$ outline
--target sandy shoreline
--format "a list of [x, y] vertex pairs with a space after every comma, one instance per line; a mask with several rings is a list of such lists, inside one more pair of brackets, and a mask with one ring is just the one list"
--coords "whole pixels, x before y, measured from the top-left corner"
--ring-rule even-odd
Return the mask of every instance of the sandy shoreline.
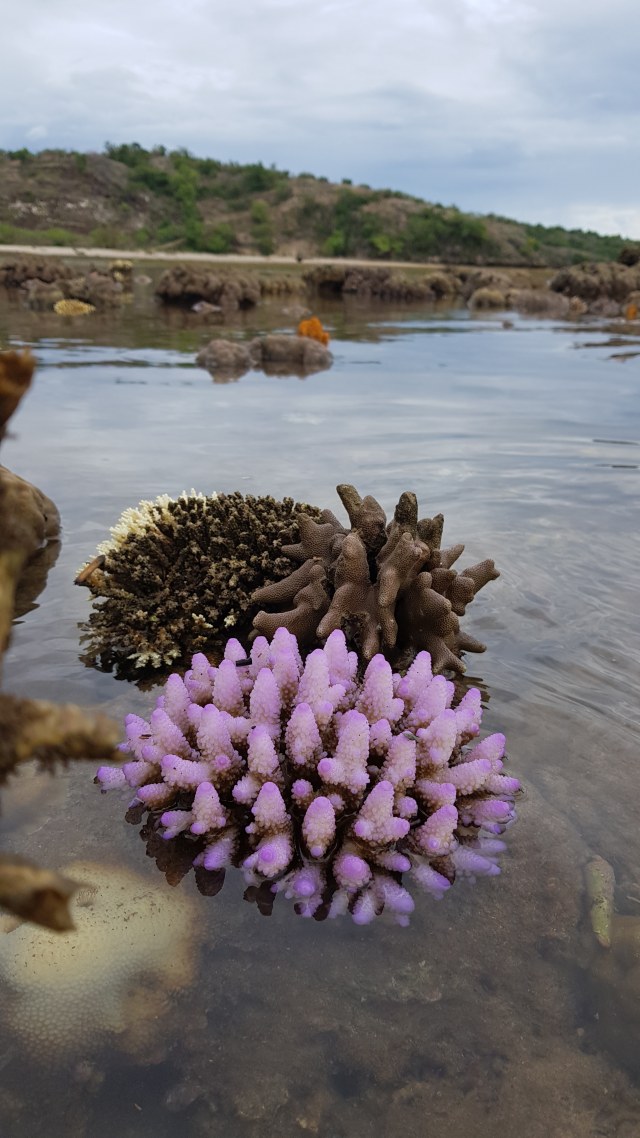
[[35, 245], [0, 245], [0, 256], [13, 253], [32, 256], [101, 259], [124, 259], [141, 262], [191, 261], [199, 263], [222, 264], [241, 266], [246, 265], [267, 267], [296, 266], [316, 266], [336, 264], [357, 267], [378, 267], [427, 271], [437, 271], [453, 268], [451, 265], [395, 261], [375, 261], [363, 259], [309, 257], [300, 262], [293, 256], [276, 256], [217, 254], [201, 253], [185, 250], [177, 252], [145, 250], [132, 250]]

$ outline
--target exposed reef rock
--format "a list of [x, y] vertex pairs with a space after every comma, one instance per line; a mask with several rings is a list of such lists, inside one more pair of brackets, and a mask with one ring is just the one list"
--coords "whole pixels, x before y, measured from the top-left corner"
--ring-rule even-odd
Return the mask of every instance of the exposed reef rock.
[[105, 789], [129, 786], [136, 793], [131, 807], [151, 811], [166, 842], [188, 839], [187, 858], [210, 879], [216, 892], [226, 865], [240, 866], [260, 911], [268, 913], [278, 891], [293, 901], [298, 915], [319, 918], [350, 913], [357, 924], [367, 924], [386, 909], [400, 925], [407, 925], [415, 902], [401, 881], [404, 873], [438, 900], [459, 875], [498, 874], [497, 858], [505, 847], [498, 837], [515, 818], [513, 800], [520, 783], [503, 774], [504, 735], [494, 734], [465, 749], [479, 731], [481, 712], [480, 692], [472, 687], [453, 709], [454, 684], [442, 676], [433, 677], [429, 652], [420, 652], [404, 677], [394, 673], [382, 655], [375, 655], [360, 679], [356, 654], [348, 651], [343, 631], [333, 630], [324, 648], [311, 652], [303, 666], [296, 638], [280, 626], [270, 644], [263, 636], [254, 642], [249, 662], [239, 641], [229, 640], [220, 667], [212, 667], [204, 655], [196, 655], [186, 676], [171, 675], [148, 722], [135, 714], [127, 717], [124, 750], [134, 757], [121, 768], [101, 767], [95, 780]]
[[323, 294], [352, 295], [365, 299], [377, 299], [389, 301], [432, 301], [454, 296], [459, 290], [460, 282], [453, 273], [439, 272], [428, 278], [407, 277], [383, 266], [355, 268], [341, 265], [317, 266], [303, 276], [308, 288]]
[[256, 277], [246, 274], [224, 276], [205, 270], [199, 270], [185, 265], [178, 265], [165, 270], [156, 287], [156, 294], [163, 303], [192, 308], [195, 303], [202, 300], [228, 310], [253, 307], [259, 302], [261, 294], [260, 283]]
[[279, 334], [273, 333], [253, 339], [249, 345], [249, 349], [253, 366], [261, 368], [266, 374], [279, 375], [297, 375], [301, 377], [332, 367], [333, 355], [324, 344], [306, 336]]
[[212, 340], [199, 351], [196, 357], [196, 363], [211, 373], [215, 378], [226, 379], [239, 378], [254, 367], [249, 347], [249, 342], [233, 341], [217, 338]]
[[253, 601], [270, 607], [253, 618], [255, 631], [270, 637], [280, 625], [285, 627], [305, 646], [326, 639], [334, 629], [342, 628], [366, 661], [380, 651], [393, 654], [407, 650], [431, 652], [434, 671], [466, 671], [459, 654], [464, 651], [483, 652], [486, 646], [461, 631], [459, 620], [479, 589], [500, 575], [491, 559], [456, 572], [452, 566], [464, 550], [464, 544], [441, 550], [443, 515], [418, 520], [417, 496], [410, 492], [402, 493], [390, 524], [380, 504], [371, 495], [362, 499], [354, 486], [341, 485], [336, 488], [353, 527], [348, 532], [328, 510], [321, 524], [309, 517], [299, 517], [300, 543], [284, 547], [282, 552], [300, 564], [285, 580], [257, 589]]
[[202, 496], [193, 491], [174, 500], [165, 495], [125, 511], [111, 533], [111, 539], [99, 547], [98, 556], [81, 571], [76, 582], [87, 585], [97, 600], [87, 626], [87, 657], [94, 662], [115, 663], [121, 668], [159, 668], [221, 643], [231, 627], [249, 627], [253, 612], [250, 597], [258, 585], [278, 582], [293, 571], [296, 562], [281, 551], [285, 546], [300, 539], [300, 518], [325, 520], [319, 509], [287, 498], [281, 501], [268, 496], [247, 496], [237, 493]]
[[581, 299], [587, 306], [590, 313], [602, 315], [620, 315], [634, 293], [640, 289], [640, 263], [593, 263], [589, 262], [561, 269], [550, 280], [549, 287], [553, 292], [560, 293], [568, 297]]
[[122, 301], [125, 288], [130, 282], [130, 274], [113, 266], [128, 262], [114, 262], [108, 271], [97, 270], [90, 264], [84, 273], [78, 273], [77, 268], [65, 265], [59, 260], [44, 260], [33, 257], [6, 262], [0, 268], [0, 284], [10, 289], [21, 289], [29, 306], [37, 310], [50, 310], [63, 300], [79, 301], [99, 309], [108, 309], [118, 306]]
[[330, 352], [322, 343], [306, 336], [279, 334], [268, 334], [246, 342], [213, 339], [201, 349], [196, 358], [197, 363], [211, 372], [215, 378], [238, 378], [251, 369], [257, 369], [271, 375], [295, 375], [302, 377], [329, 368], [334, 360]]

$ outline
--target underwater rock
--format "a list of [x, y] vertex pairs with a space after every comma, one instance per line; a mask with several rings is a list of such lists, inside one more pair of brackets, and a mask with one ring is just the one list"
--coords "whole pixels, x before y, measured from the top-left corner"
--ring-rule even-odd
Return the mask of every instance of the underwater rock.
[[159, 668], [224, 641], [230, 627], [248, 628], [257, 606], [251, 604], [252, 592], [266, 581], [276, 583], [294, 571], [295, 561], [281, 551], [285, 545], [300, 540], [299, 517], [323, 521], [320, 509], [288, 498], [279, 501], [269, 496], [245, 496], [239, 493], [200, 495], [194, 492], [172, 499], [165, 495], [127, 510], [112, 529], [110, 539], [98, 547], [98, 556], [80, 572], [76, 583], [86, 584], [97, 599], [87, 625], [88, 644], [87, 655], [91, 661], [116, 661], [121, 668]]
[[497, 858], [505, 847], [499, 836], [515, 818], [514, 799], [520, 784], [503, 773], [505, 736], [495, 733], [467, 748], [478, 733], [482, 714], [479, 690], [471, 688], [453, 708], [454, 683], [432, 674], [429, 652], [420, 652], [404, 677], [394, 673], [382, 655], [374, 656], [360, 679], [357, 658], [338, 629], [302, 663], [296, 637], [280, 626], [270, 643], [262, 636], [254, 642], [248, 664], [242, 644], [230, 639], [218, 668], [198, 653], [184, 678], [171, 674], [148, 722], [135, 714], [127, 717], [124, 750], [134, 757], [121, 768], [101, 767], [95, 779], [104, 790], [129, 786], [136, 794], [131, 805], [149, 811], [164, 839], [190, 851], [194, 866], [218, 878], [227, 865], [242, 867], [251, 898], [268, 914], [276, 893], [285, 893], [299, 915], [318, 919], [350, 913], [357, 924], [367, 924], [386, 909], [400, 925], [407, 925], [415, 902], [402, 883], [404, 873], [438, 900], [458, 876], [497, 875]]
[[335, 628], [342, 628], [366, 661], [379, 652], [429, 651], [435, 671], [466, 671], [459, 654], [464, 651], [483, 652], [486, 646], [460, 630], [460, 618], [481, 587], [500, 576], [492, 560], [486, 560], [457, 572], [451, 568], [464, 550], [464, 544], [441, 550], [444, 516], [418, 519], [417, 497], [411, 492], [402, 493], [390, 524], [380, 504], [369, 495], [363, 499], [352, 485], [340, 485], [336, 489], [347, 511], [352, 527], [348, 532], [329, 511], [321, 524], [311, 518], [300, 518], [300, 543], [284, 547], [283, 553], [300, 564], [287, 579], [257, 589], [252, 600], [270, 608], [257, 614], [253, 622], [256, 632], [270, 637], [280, 625], [290, 629], [304, 646], [326, 639]]
[[194, 902], [184, 893], [171, 892], [123, 868], [89, 863], [74, 863], [63, 871], [81, 884], [71, 907], [77, 932], [62, 935], [23, 925], [0, 937], [0, 974], [4, 992], [1, 1015], [8, 1038], [19, 1041], [28, 1053], [46, 1066], [67, 1067], [72, 1058], [85, 1060], [105, 1046], [114, 1047], [141, 1063], [156, 1061], [162, 1044], [162, 1020], [170, 1012], [172, 1000], [193, 981], [196, 961], [196, 918]]

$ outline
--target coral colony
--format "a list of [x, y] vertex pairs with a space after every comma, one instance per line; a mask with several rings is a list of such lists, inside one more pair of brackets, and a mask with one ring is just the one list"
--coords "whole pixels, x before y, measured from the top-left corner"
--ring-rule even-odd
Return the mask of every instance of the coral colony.
[[127, 785], [135, 791], [133, 803], [148, 810], [164, 840], [192, 843], [194, 867], [215, 873], [230, 865], [242, 868], [248, 886], [286, 895], [300, 916], [335, 917], [348, 911], [357, 924], [366, 924], [386, 909], [401, 926], [407, 924], [415, 902], [403, 882], [404, 876], [439, 899], [458, 876], [496, 875], [498, 855], [505, 847], [499, 836], [515, 818], [514, 799], [520, 783], [503, 773], [504, 736], [496, 733], [468, 747], [480, 730], [480, 692], [472, 687], [453, 708], [454, 684], [442, 675], [433, 676], [429, 653], [421, 650], [404, 676], [394, 673], [381, 653], [371, 659], [360, 681], [357, 655], [349, 650], [342, 630], [336, 630], [303, 663], [295, 636], [280, 626], [270, 642], [262, 635], [254, 641], [249, 659], [238, 640], [230, 640], [218, 668], [198, 653], [185, 677], [170, 675], [149, 721], [129, 714], [122, 749], [133, 757], [121, 768], [101, 767], [95, 780], [105, 789]]
[[441, 549], [444, 515], [419, 519], [417, 496], [408, 490], [401, 495], [390, 523], [381, 505], [371, 496], [361, 497], [355, 487], [344, 483], [336, 489], [348, 514], [352, 529], [346, 530], [330, 511], [324, 510], [320, 519], [299, 515], [300, 542], [282, 547], [282, 554], [298, 564], [288, 577], [256, 589], [251, 601], [268, 607], [253, 618], [256, 631], [268, 637], [281, 625], [289, 629], [303, 645], [325, 640], [334, 629], [341, 627], [366, 662], [381, 651], [388, 655], [405, 650], [430, 652], [433, 671], [466, 671], [460, 654], [465, 651], [483, 652], [486, 646], [460, 629], [460, 618], [479, 590], [500, 575], [490, 558], [458, 572], [451, 568], [465, 549], [463, 544]]

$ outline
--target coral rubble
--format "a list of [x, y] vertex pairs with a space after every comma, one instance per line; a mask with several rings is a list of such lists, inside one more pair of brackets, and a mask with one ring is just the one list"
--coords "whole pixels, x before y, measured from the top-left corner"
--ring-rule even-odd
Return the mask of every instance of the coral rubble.
[[434, 670], [466, 670], [459, 654], [464, 651], [482, 652], [486, 646], [460, 630], [459, 620], [479, 589], [500, 575], [490, 559], [456, 572], [452, 566], [464, 550], [464, 545], [441, 549], [444, 516], [419, 519], [416, 495], [409, 492], [402, 493], [390, 524], [380, 504], [370, 495], [363, 499], [352, 485], [341, 485], [336, 488], [349, 516], [352, 530], [348, 531], [328, 511], [320, 524], [314, 518], [299, 518], [300, 543], [284, 547], [282, 553], [299, 563], [287, 579], [257, 589], [252, 600], [277, 611], [260, 611], [253, 620], [256, 632], [269, 636], [281, 625], [295, 633], [302, 645], [325, 640], [335, 628], [343, 628], [366, 661], [381, 651], [388, 653], [425, 649], [431, 654]]
[[385, 908], [401, 924], [407, 924], [415, 902], [401, 880], [405, 874], [438, 899], [459, 875], [498, 874], [497, 856], [505, 847], [499, 836], [515, 817], [513, 800], [520, 783], [503, 773], [504, 735], [494, 734], [466, 747], [478, 733], [481, 716], [480, 692], [472, 687], [453, 708], [454, 683], [432, 674], [429, 652], [419, 652], [405, 676], [395, 674], [382, 655], [374, 655], [360, 680], [357, 654], [348, 651], [344, 634], [337, 629], [303, 664], [296, 638], [281, 626], [270, 643], [262, 636], [253, 643], [249, 661], [240, 642], [230, 639], [218, 668], [199, 653], [185, 676], [171, 675], [148, 722], [136, 715], [127, 716], [124, 750], [133, 757], [122, 768], [100, 767], [96, 779], [103, 789], [128, 786], [135, 791], [134, 803], [151, 812], [164, 839], [188, 844], [194, 866], [217, 876], [227, 865], [241, 866], [250, 888], [269, 894], [284, 892], [301, 916], [336, 916], [349, 911], [356, 923], [367, 924]]
[[325, 516], [315, 507], [265, 496], [245, 496], [240, 493], [201, 495], [193, 491], [174, 500], [165, 495], [125, 511], [94, 559], [80, 572], [77, 582], [88, 586], [97, 600], [87, 625], [89, 659], [106, 662], [114, 660], [121, 666], [159, 668], [224, 641], [230, 627], [248, 627], [256, 606], [251, 607], [251, 595], [258, 585], [278, 582], [292, 572], [296, 563], [282, 551], [284, 546], [300, 540], [300, 517], [322, 522]]

